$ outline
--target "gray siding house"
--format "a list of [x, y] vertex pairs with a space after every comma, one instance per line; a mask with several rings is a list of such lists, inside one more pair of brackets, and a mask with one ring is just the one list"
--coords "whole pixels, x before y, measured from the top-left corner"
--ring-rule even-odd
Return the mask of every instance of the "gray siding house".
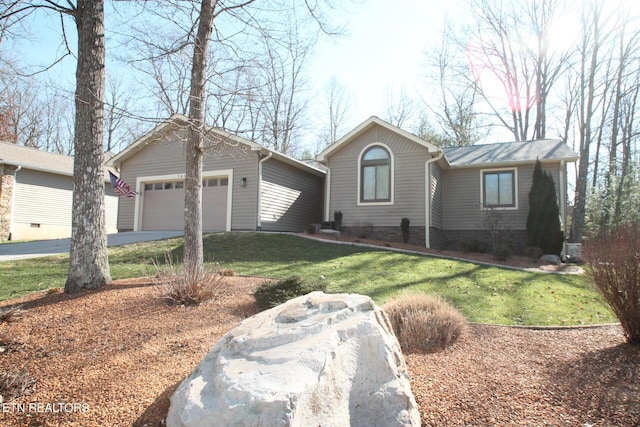
[[[203, 209], [203, 231], [221, 231], [260, 230], [271, 231], [302, 231], [311, 223], [321, 222], [325, 171], [216, 128], [208, 127], [205, 142], [206, 148], [203, 163], [202, 203]], [[117, 223], [119, 231], [142, 230], [182, 230], [184, 226], [184, 189], [185, 169], [184, 146], [187, 136], [187, 117], [175, 114], [159, 125], [110, 160], [109, 164], [119, 171], [121, 179], [137, 192], [135, 199], [123, 199], [120, 203]]]
[[466, 242], [475, 241], [488, 243], [497, 230], [514, 251], [522, 251], [526, 242], [526, 220], [529, 208], [528, 198], [535, 161], [539, 158], [544, 169], [552, 175], [557, 190], [563, 228], [567, 220], [566, 199], [566, 165], [579, 159], [576, 153], [560, 140], [546, 140], [480, 145], [467, 147], [441, 148], [389, 124], [376, 117], [371, 117], [317, 156], [317, 160], [326, 166], [324, 221], [332, 221], [335, 210], [343, 213], [342, 224], [345, 230], [382, 239], [401, 240], [400, 222], [403, 217], [410, 218], [412, 243], [438, 249], [459, 248]]
[[[51, 153], [10, 143], [0, 142], [0, 240], [39, 240], [71, 237], [73, 179], [73, 157]], [[107, 233], [113, 233], [117, 231], [116, 221], [118, 205], [118, 197], [112, 190], [107, 171], [105, 171], [105, 204]]]

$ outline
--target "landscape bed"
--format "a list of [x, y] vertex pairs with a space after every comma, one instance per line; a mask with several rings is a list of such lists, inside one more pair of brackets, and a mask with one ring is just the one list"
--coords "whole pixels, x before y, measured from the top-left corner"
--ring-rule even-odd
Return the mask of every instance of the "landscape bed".
[[[252, 291], [263, 279], [231, 277], [224, 291], [214, 300], [196, 307], [169, 306], [159, 298], [158, 288], [145, 279], [123, 280], [95, 292], [73, 296], [41, 293], [2, 303], [23, 305], [23, 314], [12, 322], [0, 324], [0, 334], [8, 340], [7, 351], [0, 356], [0, 370], [16, 370], [27, 373], [34, 382], [29, 394], [12, 402], [16, 404], [47, 403], [80, 404], [87, 412], [51, 413], [8, 411], [0, 413], [0, 424], [10, 426], [77, 426], [108, 425], [159, 426], [166, 413], [170, 394], [227, 331], [255, 311]], [[406, 353], [413, 392], [419, 405], [424, 426], [498, 425], [565, 425], [630, 426], [640, 424], [640, 356], [638, 349], [625, 345], [619, 326], [552, 330], [538, 330], [493, 326], [471, 325], [465, 335], [452, 347], [438, 353]]]
[[[29, 386], [25, 395], [14, 400], [7, 396], [0, 417], [0, 425], [66, 426], [107, 425], [159, 426], [168, 409], [169, 395], [228, 330], [256, 312], [252, 291], [267, 277], [284, 277], [295, 274], [327, 281], [331, 291], [368, 293], [380, 304], [404, 291], [438, 293], [455, 305], [468, 319], [476, 322], [527, 325], [595, 324], [615, 321], [585, 275], [562, 275], [507, 269], [459, 261], [391, 252], [385, 248], [366, 248], [313, 241], [294, 236], [249, 233], [206, 236], [205, 252], [221, 266], [249, 276], [230, 277], [214, 299], [196, 307], [171, 306], [162, 300], [160, 288], [147, 276], [156, 274], [167, 253], [179, 260], [182, 254], [181, 239], [124, 246], [110, 250], [111, 273], [119, 280], [96, 291], [67, 296], [54, 290], [62, 286], [67, 262], [64, 256], [0, 265], [0, 281], [13, 284], [4, 288], [0, 307], [21, 307], [21, 312], [13, 321], [0, 324], [0, 371], [20, 374]], [[455, 345], [437, 353], [412, 352], [405, 355], [424, 426], [500, 425], [578, 425], [619, 426], [640, 424], [640, 350], [625, 344], [620, 325], [545, 329], [472, 324]]]

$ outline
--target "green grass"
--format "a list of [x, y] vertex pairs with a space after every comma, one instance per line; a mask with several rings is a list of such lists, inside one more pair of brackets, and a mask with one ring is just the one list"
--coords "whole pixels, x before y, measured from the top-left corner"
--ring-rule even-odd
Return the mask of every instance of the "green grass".
[[[205, 258], [242, 274], [281, 278], [297, 274], [310, 279], [325, 277], [330, 291], [369, 294], [379, 305], [403, 291], [418, 291], [440, 295], [457, 307], [469, 321], [516, 325], [574, 325], [613, 322], [615, 318], [587, 277], [583, 275], [557, 275], [512, 270], [444, 259], [398, 253], [386, 250], [318, 242], [291, 235], [245, 233], [204, 236]], [[64, 286], [68, 260], [67, 255], [34, 260], [0, 263], [0, 300], [10, 298], [43, 289]], [[117, 279], [149, 275], [155, 272], [154, 259], [164, 262], [166, 252], [178, 260], [182, 257], [182, 238], [156, 242], [149, 242], [110, 249], [110, 262], [112, 278]]]

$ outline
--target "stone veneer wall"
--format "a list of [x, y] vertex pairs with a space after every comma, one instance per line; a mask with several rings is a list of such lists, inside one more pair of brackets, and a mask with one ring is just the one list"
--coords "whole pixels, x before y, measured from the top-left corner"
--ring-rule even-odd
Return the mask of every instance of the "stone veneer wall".
[[[491, 232], [487, 230], [438, 230], [441, 235], [438, 248], [433, 245], [433, 233], [431, 236], [433, 248], [453, 250], [464, 250], [469, 248], [469, 246], [478, 246], [486, 252], [492, 252], [492, 239]], [[525, 251], [527, 239], [527, 234], [526, 230], [498, 230], [496, 240], [498, 244], [504, 244], [508, 246], [514, 254], [522, 255]]]
[[9, 239], [10, 235], [12, 199], [14, 184], [14, 173], [16, 169], [16, 166], [0, 164], [0, 241], [5, 241]]
[[[464, 250], [474, 245], [486, 252], [492, 252], [492, 240], [490, 232], [486, 230], [441, 230], [430, 226], [430, 245], [432, 249], [455, 250]], [[342, 232], [352, 237], [373, 239], [390, 242], [402, 242], [402, 235], [400, 227], [378, 227], [370, 225], [343, 227]], [[515, 254], [523, 254], [526, 246], [527, 237], [526, 230], [502, 230], [497, 232], [497, 243], [506, 244]], [[408, 243], [419, 246], [425, 246], [425, 227], [410, 227], [410, 239]]]
[[[345, 234], [360, 238], [366, 238], [390, 242], [402, 242], [402, 232], [399, 224], [397, 227], [378, 227], [371, 225], [367, 225], [343, 227], [342, 230]], [[408, 243], [419, 246], [425, 246], [425, 228], [421, 226], [410, 226], [410, 234]]]

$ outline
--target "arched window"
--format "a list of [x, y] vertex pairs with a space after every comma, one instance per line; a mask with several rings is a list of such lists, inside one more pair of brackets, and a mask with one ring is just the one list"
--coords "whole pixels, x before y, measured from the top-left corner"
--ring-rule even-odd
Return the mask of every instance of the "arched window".
[[391, 155], [385, 148], [379, 145], [374, 145], [364, 151], [361, 156], [360, 163], [360, 202], [391, 202], [391, 178], [392, 172]]

